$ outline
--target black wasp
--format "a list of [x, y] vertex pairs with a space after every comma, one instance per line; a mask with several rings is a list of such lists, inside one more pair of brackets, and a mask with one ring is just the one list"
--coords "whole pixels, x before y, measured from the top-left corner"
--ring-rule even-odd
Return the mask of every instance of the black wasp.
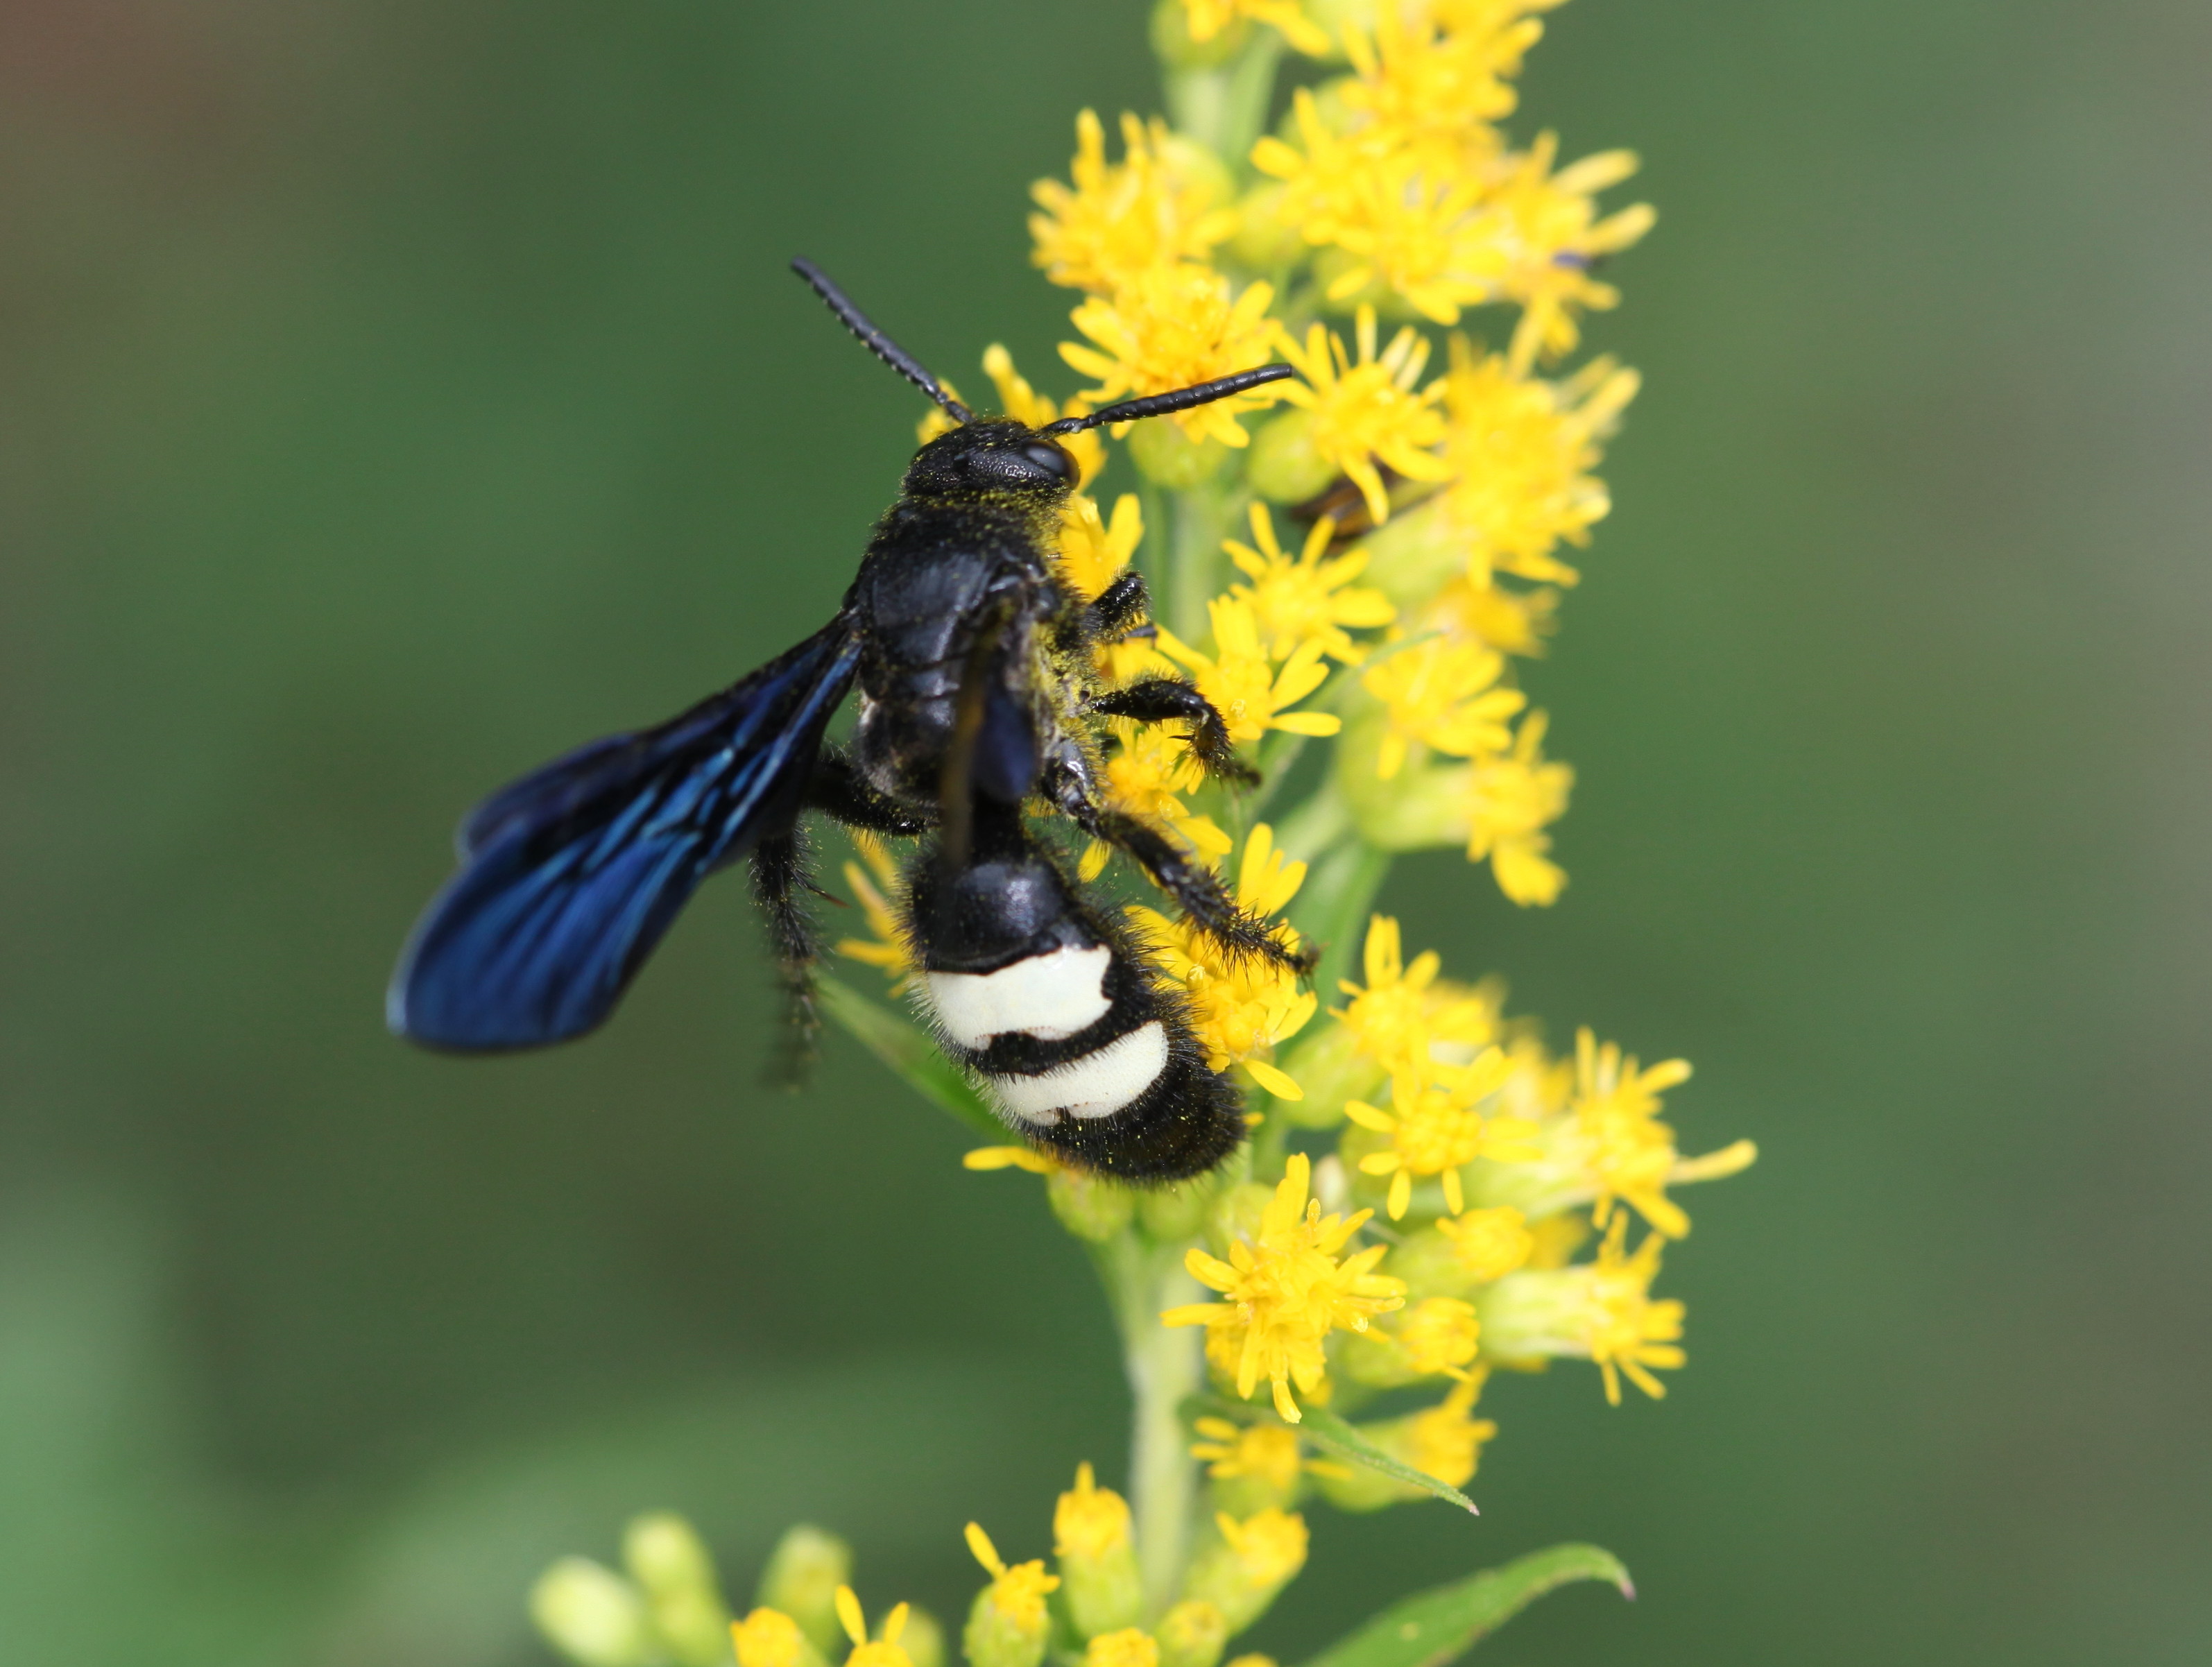
[[[1094, 649], [1146, 629], [1146, 588], [1133, 570], [1086, 603], [1056, 576], [1051, 553], [1077, 466], [1054, 436], [1186, 410], [1293, 374], [1276, 364], [1043, 425], [978, 417], [871, 323], [817, 268], [793, 265], [862, 343], [939, 404], [957, 425], [918, 450], [834, 620], [777, 659], [663, 725], [587, 744], [491, 796], [459, 829], [460, 869], [425, 912], [404, 952], [387, 1001], [392, 1028], [430, 1047], [481, 1052], [550, 1044], [597, 1027], [702, 879], [746, 854], [787, 988], [803, 1019], [817, 945], [802, 897], [810, 889], [799, 820], [806, 810], [872, 833], [921, 837], [907, 868], [902, 924], [943, 1049], [978, 1078], [1009, 1127], [1075, 1165], [1134, 1179], [1167, 1180], [1212, 1168], [1243, 1136], [1240, 1098], [1230, 1078], [1209, 1070], [1176, 989], [1164, 988], [1113, 910], [1091, 897], [1025, 822], [1024, 806], [1041, 806], [1127, 855], [1228, 950], [1297, 964], [1265, 923], [1242, 912], [1216, 875], [1160, 826], [1101, 802], [1097, 730], [1103, 717], [1182, 723], [1195, 757], [1218, 778], [1249, 782], [1218, 712], [1188, 683], [1160, 678], [1109, 691], [1096, 678]], [[861, 694], [849, 743], [825, 745], [825, 727], [854, 684]]]

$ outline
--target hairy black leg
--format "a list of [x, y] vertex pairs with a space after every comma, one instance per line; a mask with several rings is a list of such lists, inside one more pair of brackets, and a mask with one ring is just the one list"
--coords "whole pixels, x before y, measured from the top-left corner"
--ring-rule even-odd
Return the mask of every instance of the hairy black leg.
[[1086, 610], [1086, 624], [1094, 641], [1109, 642], [1124, 640], [1146, 622], [1149, 612], [1149, 593], [1142, 575], [1129, 568], [1112, 581]]
[[806, 805], [845, 825], [879, 835], [909, 837], [926, 831], [934, 820], [928, 814], [898, 803], [869, 786], [841, 749], [825, 748], [818, 759], [808, 787]]
[[1090, 837], [1126, 852], [1141, 865], [1153, 883], [1172, 897], [1182, 912], [1233, 957], [1257, 956], [1302, 973], [1310, 971], [1318, 958], [1311, 950], [1294, 951], [1283, 945], [1267, 920], [1240, 908], [1217, 873], [1164, 830], [1139, 817], [1093, 805], [1073, 776], [1060, 771], [1046, 782], [1047, 795]]
[[812, 973], [820, 952], [819, 939], [800, 893], [817, 890], [809, 877], [804, 835], [795, 827], [788, 832], [761, 838], [750, 855], [752, 890], [765, 918], [784, 1001], [785, 1025], [766, 1073], [771, 1081], [793, 1088], [802, 1086], [816, 1055], [816, 1038], [820, 1021], [815, 1007]]
[[1158, 723], [1180, 719], [1187, 722], [1186, 739], [1202, 766], [1212, 776], [1244, 786], [1257, 786], [1260, 775], [1237, 756], [1220, 712], [1197, 690], [1187, 683], [1168, 678], [1152, 678], [1096, 697], [1090, 702], [1090, 709], [1097, 714]]

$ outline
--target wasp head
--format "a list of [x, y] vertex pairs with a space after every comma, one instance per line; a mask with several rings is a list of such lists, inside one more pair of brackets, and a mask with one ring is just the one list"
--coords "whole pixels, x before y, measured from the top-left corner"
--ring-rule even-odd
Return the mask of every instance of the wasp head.
[[928, 441], [917, 452], [905, 476], [902, 491], [912, 499], [959, 500], [984, 496], [1012, 498], [1042, 508], [1055, 507], [1077, 481], [1079, 470], [1069, 453], [1052, 439], [1023, 423], [1010, 420], [968, 422]]

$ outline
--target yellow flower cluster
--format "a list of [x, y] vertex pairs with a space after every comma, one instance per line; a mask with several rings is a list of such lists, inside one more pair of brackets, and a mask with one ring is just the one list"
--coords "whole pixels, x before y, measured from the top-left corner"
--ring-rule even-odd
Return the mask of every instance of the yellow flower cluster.
[[[665, 1512], [636, 1518], [625, 1534], [623, 1573], [578, 1557], [562, 1559], [543, 1575], [532, 1596], [532, 1615], [550, 1643], [582, 1667], [702, 1667], [733, 1661], [743, 1667], [945, 1667], [950, 1652], [944, 1629], [932, 1615], [902, 1601], [872, 1630], [850, 1580], [853, 1557], [843, 1542], [815, 1528], [793, 1528], [774, 1549], [759, 1581], [760, 1602], [741, 1618], [729, 1614], [710, 1555], [687, 1521]], [[1049, 1647], [1087, 1667], [1217, 1667], [1230, 1640], [1258, 1620], [1306, 1561], [1308, 1534], [1302, 1517], [1275, 1506], [1217, 1512], [1172, 1600], [1155, 1614], [1144, 1604], [1131, 1512], [1120, 1494], [1098, 1486], [1087, 1462], [1053, 1512], [1054, 1556], [1008, 1564], [980, 1524], [966, 1524], [965, 1544], [989, 1579], [973, 1599], [958, 1644], [969, 1667], [1042, 1667]], [[1274, 1667], [1266, 1658], [1248, 1655], [1229, 1667]]]
[[[1444, 980], [1433, 952], [1406, 960], [1398, 922], [1376, 916], [1365, 937], [1363, 983], [1342, 983], [1346, 1004], [1287, 1060], [1305, 1092], [1289, 1114], [1303, 1128], [1335, 1130], [1337, 1147], [1318, 1165], [1295, 1152], [1263, 1206], [1232, 1192], [1215, 1216], [1219, 1250], [1193, 1249], [1189, 1271], [1222, 1299], [1170, 1310], [1164, 1322], [1207, 1327], [1207, 1355], [1224, 1390], [1249, 1401], [1264, 1381], [1285, 1427], [1301, 1423], [1300, 1401], [1352, 1408], [1376, 1393], [1442, 1378], [1459, 1384], [1425, 1419], [1378, 1425], [1370, 1439], [1432, 1458], [1447, 1439], [1466, 1447], [1465, 1468], [1407, 1462], [1444, 1481], [1464, 1481], [1480, 1441], [1470, 1415], [1488, 1365], [1524, 1367], [1559, 1356], [1597, 1362], [1610, 1400], [1622, 1376], [1657, 1395], [1653, 1370], [1680, 1365], [1681, 1305], [1650, 1298], [1662, 1241], [1686, 1234], [1690, 1223], [1668, 1187], [1738, 1172], [1756, 1157], [1748, 1141], [1686, 1160], [1661, 1116], [1661, 1095], [1690, 1075], [1679, 1059], [1647, 1068], [1583, 1030], [1572, 1060], [1555, 1060], [1527, 1025], [1504, 1017], [1497, 992]], [[1288, 1500], [1302, 1471], [1296, 1445], [1214, 1427], [1200, 1452], [1249, 1496], [1255, 1476]], [[1394, 1245], [1358, 1242], [1377, 1205], [1398, 1227]], [[1366, 1474], [1322, 1487], [1328, 1496], [1364, 1500], [1380, 1486]], [[1628, 1250], [1626, 1204], [1650, 1225], [1644, 1244]], [[1574, 1262], [1589, 1222], [1604, 1232], [1593, 1261]]]
[[1206, 1325], [1208, 1358], [1248, 1401], [1262, 1378], [1271, 1385], [1275, 1410], [1289, 1424], [1302, 1419], [1291, 1384], [1311, 1396], [1322, 1391], [1328, 1373], [1323, 1343], [1339, 1328], [1364, 1332], [1370, 1319], [1403, 1305], [1404, 1282], [1371, 1271], [1386, 1252], [1381, 1244], [1340, 1256], [1373, 1212], [1322, 1215], [1320, 1201], [1309, 1198], [1310, 1166], [1304, 1154], [1293, 1154], [1254, 1232], [1231, 1241], [1226, 1260], [1194, 1247], [1186, 1258], [1192, 1275], [1226, 1299], [1174, 1308], [1161, 1316], [1165, 1325]]
[[[1588, 1360], [1609, 1402], [1682, 1364], [1683, 1305], [1653, 1294], [1664, 1246], [1690, 1230], [1674, 1191], [1748, 1166], [1750, 1142], [1684, 1157], [1662, 1101], [1690, 1074], [1679, 1059], [1647, 1066], [1585, 1029], [1565, 1058], [1504, 1010], [1499, 987], [1456, 983], [1370, 904], [1391, 855], [1456, 845], [1517, 904], [1552, 903], [1567, 880], [1551, 849], [1575, 774], [1545, 751], [1550, 719], [1522, 686], [1610, 498], [1597, 472], [1638, 379], [1608, 356], [1572, 363], [1586, 319], [1620, 299], [1595, 269], [1650, 228], [1651, 210], [1597, 204], [1636, 165], [1620, 150], [1563, 164], [1552, 134], [1518, 147], [1502, 130], [1548, 0], [1167, 0], [1153, 24], [1188, 131], [1124, 116], [1117, 160], [1095, 114], [1081, 116], [1069, 178], [1035, 187], [1034, 260], [1053, 282], [1082, 292], [1060, 356], [1090, 381], [1067, 411], [1187, 386], [1277, 359], [1294, 378], [1119, 433], [1138, 479], [1107, 508], [1091, 492], [1113, 450], [1089, 453], [1060, 538], [1059, 578], [1086, 599], [1140, 563], [1159, 606], [1154, 632], [1096, 650], [1103, 682], [1180, 676], [1206, 697], [1266, 781], [1255, 790], [1208, 778], [1176, 730], [1115, 719], [1097, 736], [1101, 796], [1178, 837], [1287, 947], [1350, 961], [1322, 991], [1146, 904], [1127, 912], [1217, 1071], [1237, 1071], [1254, 1092], [1250, 1148], [1214, 1177], [1139, 1192], [1017, 1146], [970, 1153], [969, 1168], [1039, 1173], [1059, 1218], [1113, 1266], [1182, 1268], [1156, 1297], [1166, 1328], [1200, 1329], [1214, 1402], [1188, 1432], [1218, 1518], [1188, 1557], [1176, 1609], [1147, 1576], [1153, 1625], [1138, 1626], [1127, 1506], [1085, 1474], [1055, 1523], [1058, 1578], [1088, 1667], [1215, 1667], [1223, 1641], [1304, 1559], [1304, 1499], [1365, 1512], [1468, 1482], [1497, 1427], [1477, 1408], [1492, 1372]], [[1236, 87], [1287, 44], [1325, 65], [1272, 133], [1235, 127]], [[855, 866], [847, 875], [878, 934], [849, 952], [903, 975], [877, 871]], [[995, 348], [985, 365], [1009, 412], [1038, 423], [1061, 414]], [[1485, 307], [1510, 308], [1498, 350], [1465, 333]], [[1104, 872], [1103, 845], [1082, 858], [1085, 882]]]
[[[1076, 874], [1125, 917], [1214, 1071], [1239, 1074], [1252, 1138], [1211, 1174], [1140, 1189], [1018, 1144], [969, 1153], [969, 1169], [1035, 1173], [1061, 1224], [1089, 1245], [1108, 1286], [1138, 1407], [1128, 1500], [1082, 1468], [1052, 1515], [1053, 1556], [1009, 1564], [975, 1524], [967, 1543], [988, 1576], [958, 1639], [969, 1667], [1215, 1667], [1307, 1561], [1306, 1498], [1356, 1512], [1456, 1492], [1498, 1431], [1477, 1405], [1492, 1372], [1589, 1360], [1609, 1402], [1683, 1365], [1684, 1305], [1652, 1294], [1665, 1247], [1690, 1232], [1678, 1189], [1747, 1168], [1749, 1141], [1685, 1158], [1662, 1102], [1691, 1073], [1680, 1059], [1647, 1065], [1585, 1028], [1561, 1058], [1490, 984], [1458, 983], [1371, 903], [1395, 853], [1456, 845], [1519, 904], [1551, 903], [1566, 883], [1551, 839], [1574, 785], [1519, 677], [1552, 636], [1578, 549], [1611, 507], [1597, 471], [1638, 379], [1607, 356], [1570, 366], [1587, 319], [1620, 300], [1596, 270], [1651, 226], [1649, 208], [1600, 209], [1636, 161], [1617, 150], [1561, 165], [1553, 135], [1518, 148], [1500, 127], [1552, 0], [1159, 0], [1152, 25], [1181, 126], [1123, 115], [1116, 158], [1096, 113], [1080, 115], [1068, 178], [1034, 186], [1033, 259], [1051, 282], [1080, 292], [1060, 356], [1090, 384], [1064, 403], [1036, 392], [997, 345], [982, 362], [1005, 413], [1033, 425], [1280, 361], [1293, 378], [1067, 443], [1081, 472], [1052, 554], [1055, 582], [1084, 602], [1140, 563], [1158, 614], [1148, 630], [1088, 648], [1099, 684], [1178, 677], [1206, 698], [1261, 781], [1210, 776], [1180, 729], [1115, 718], [1073, 739], [1103, 800], [1179, 841], [1322, 987], [1150, 905], [1110, 896], [1103, 843], [1081, 854]], [[841, 1543], [799, 1530], [776, 1550], [753, 1611], [732, 1623], [702, 1550], [659, 1518], [625, 1545], [626, 1574], [567, 1559], [542, 1580], [532, 1610], [553, 1642], [586, 1667], [944, 1667], [945, 1630], [903, 1603], [869, 1632]], [[843, 872], [871, 933], [837, 946], [905, 989], [915, 975], [896, 920], [897, 863], [866, 837]], [[957, 1092], [882, 1013], [848, 1025], [940, 1103]], [[1261, 132], [1285, 46], [1322, 63], [1274, 132]], [[1097, 496], [1111, 436], [1134, 466], [1136, 490]], [[1478, 344], [1468, 313], [1511, 308], [1502, 351]], [[1055, 660], [1048, 669], [1080, 699], [1085, 678]]]
[[1341, 40], [1353, 74], [1296, 97], [1291, 135], [1262, 138], [1251, 156], [1255, 167], [1281, 183], [1275, 211], [1310, 244], [1322, 247], [1326, 295], [1334, 303], [1364, 296], [1394, 301], [1443, 326], [1457, 324], [1463, 308], [1502, 301], [1522, 308], [1510, 357], [1517, 369], [1573, 349], [1579, 338], [1577, 314], [1617, 305], [1619, 293], [1590, 276], [1592, 264], [1638, 241], [1655, 217], [1644, 204], [1601, 216], [1595, 198], [1635, 171], [1635, 157], [1615, 150], [1556, 168], [1556, 137], [1546, 133], [1527, 151], [1514, 151], [1492, 124], [1514, 106], [1510, 79], [1541, 28], [1530, 14], [1543, 4], [1435, 5], [1414, 19], [1395, 4], [1376, 7], [1371, 30], [1346, 24]]

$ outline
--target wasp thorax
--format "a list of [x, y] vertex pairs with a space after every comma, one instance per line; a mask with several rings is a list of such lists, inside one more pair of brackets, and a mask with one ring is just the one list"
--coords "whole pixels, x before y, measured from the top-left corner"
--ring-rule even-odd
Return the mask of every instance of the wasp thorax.
[[1014, 493], [1055, 501], [1074, 484], [1079, 472], [1071, 455], [1054, 441], [1019, 422], [971, 422], [928, 441], [916, 454], [903, 481], [905, 494], [915, 497], [965, 497], [981, 493]]

